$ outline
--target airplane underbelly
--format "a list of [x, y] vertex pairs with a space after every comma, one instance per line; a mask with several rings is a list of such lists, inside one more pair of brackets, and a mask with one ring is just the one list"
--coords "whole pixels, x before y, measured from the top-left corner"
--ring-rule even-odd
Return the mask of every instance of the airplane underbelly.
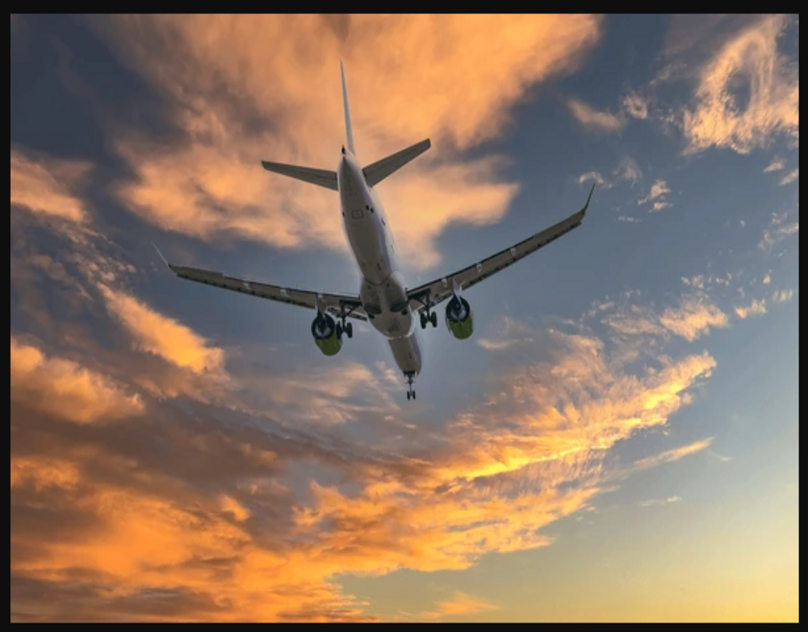
[[366, 279], [362, 283], [360, 290], [360, 295], [365, 311], [368, 315], [370, 324], [378, 331], [388, 338], [397, 338], [409, 335], [413, 329], [414, 321], [400, 273], [392, 273], [380, 284], [375, 284]]
[[422, 360], [420, 347], [417, 334], [414, 332], [407, 337], [390, 339], [389, 344], [395, 360], [400, 370], [406, 375], [411, 374], [413, 377], [421, 372], [422, 364]]

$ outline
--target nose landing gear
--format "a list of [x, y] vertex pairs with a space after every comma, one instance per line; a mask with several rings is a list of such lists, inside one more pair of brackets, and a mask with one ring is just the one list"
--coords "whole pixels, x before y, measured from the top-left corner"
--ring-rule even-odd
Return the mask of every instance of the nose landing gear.
[[406, 373], [408, 387], [407, 396], [407, 400], [416, 400], [416, 392], [412, 389], [414, 378], [414, 373]]

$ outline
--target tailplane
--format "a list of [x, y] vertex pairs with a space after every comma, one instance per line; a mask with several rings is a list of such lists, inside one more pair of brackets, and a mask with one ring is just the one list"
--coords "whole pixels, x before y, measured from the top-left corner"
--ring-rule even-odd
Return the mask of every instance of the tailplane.
[[372, 187], [398, 170], [423, 153], [431, 147], [431, 142], [428, 138], [420, 142], [369, 165], [363, 169], [367, 184]]
[[336, 172], [327, 170], [317, 169], [267, 161], [262, 161], [262, 166], [268, 171], [303, 181], [333, 190], [338, 190], [337, 177]]

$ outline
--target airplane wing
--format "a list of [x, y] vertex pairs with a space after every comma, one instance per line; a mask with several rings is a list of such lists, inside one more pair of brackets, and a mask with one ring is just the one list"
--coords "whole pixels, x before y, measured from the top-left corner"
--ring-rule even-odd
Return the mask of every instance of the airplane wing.
[[167, 265], [178, 277], [208, 285], [266, 299], [316, 310], [319, 303], [319, 309], [339, 318], [344, 310], [347, 317], [359, 320], [366, 321], [367, 317], [364, 311], [359, 297], [346, 295], [323, 293], [295, 289], [227, 276], [219, 272], [170, 264], [166, 261]]
[[462, 269], [452, 274], [432, 281], [407, 291], [412, 310], [424, 311], [429, 303], [433, 307], [452, 296], [455, 283], [461, 290], [469, 288], [490, 277], [550, 243], [581, 225], [587, 211], [594, 189], [594, 184], [584, 206], [579, 212], [532, 236], [477, 263]]

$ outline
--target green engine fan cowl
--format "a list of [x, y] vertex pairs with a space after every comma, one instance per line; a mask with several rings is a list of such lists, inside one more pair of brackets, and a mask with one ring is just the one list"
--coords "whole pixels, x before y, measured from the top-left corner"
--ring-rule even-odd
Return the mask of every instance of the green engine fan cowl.
[[316, 344], [323, 354], [327, 356], [334, 356], [341, 350], [343, 343], [341, 335], [338, 334], [336, 323], [330, 315], [326, 314], [324, 315], [318, 314], [312, 324], [311, 330]]
[[469, 338], [473, 333], [473, 314], [469, 304], [463, 297], [458, 298], [453, 297], [447, 306], [446, 311], [446, 323], [449, 330], [456, 339], [464, 340]]

